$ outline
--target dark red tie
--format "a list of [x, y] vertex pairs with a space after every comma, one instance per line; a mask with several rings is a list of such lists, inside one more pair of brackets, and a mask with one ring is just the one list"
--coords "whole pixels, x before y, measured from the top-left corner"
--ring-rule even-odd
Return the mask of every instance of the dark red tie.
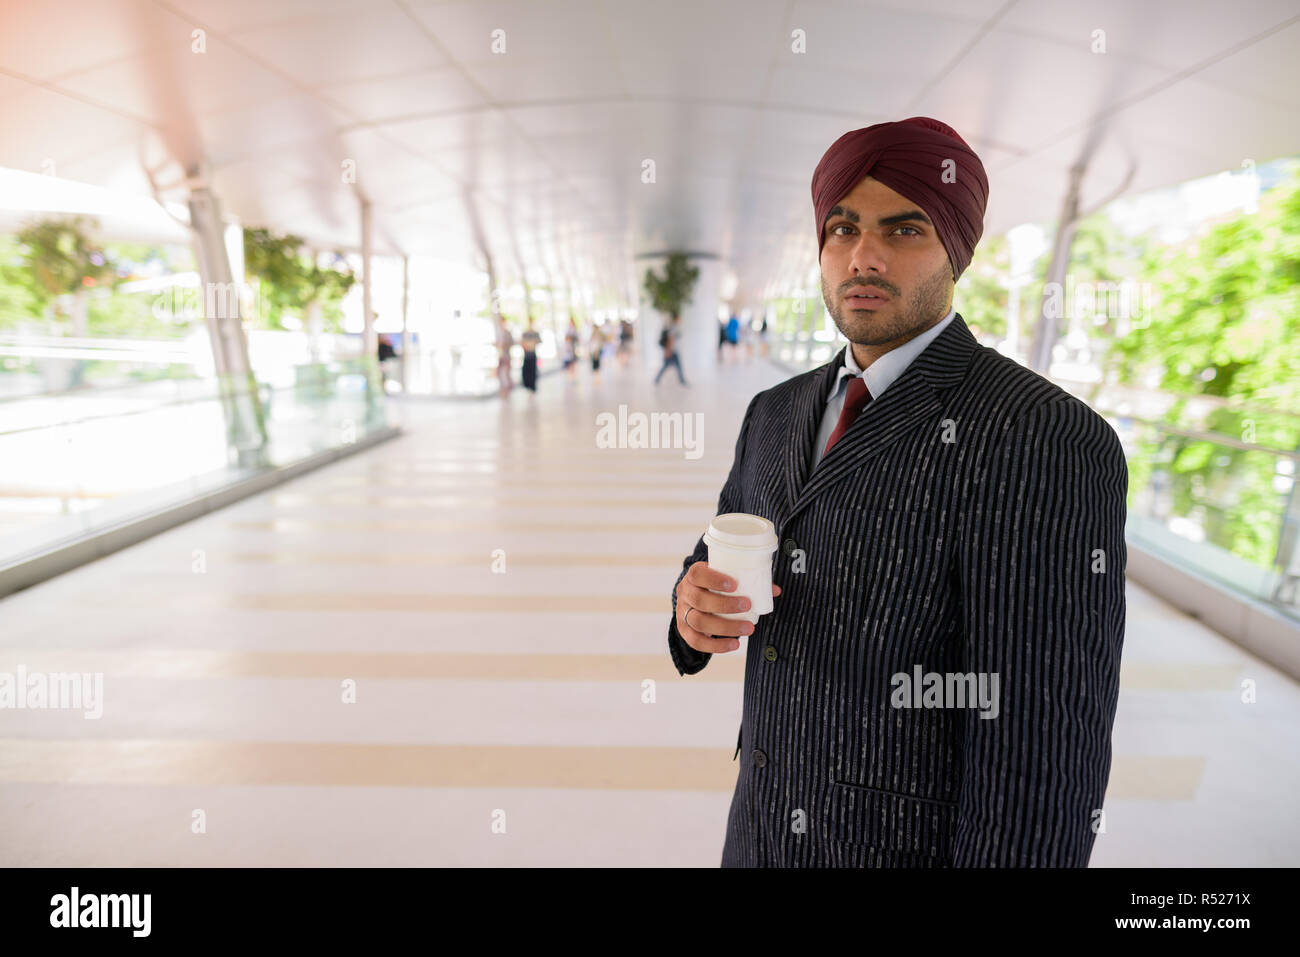
[[850, 378], [842, 410], [835, 428], [830, 436], [823, 455], [827, 454], [833, 446], [851, 426], [867, 403], [873, 399], [862, 376], [858, 375]]

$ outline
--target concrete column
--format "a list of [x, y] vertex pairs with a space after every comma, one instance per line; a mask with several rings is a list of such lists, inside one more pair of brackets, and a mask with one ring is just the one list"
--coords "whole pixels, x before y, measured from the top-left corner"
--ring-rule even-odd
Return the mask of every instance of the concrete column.
[[715, 259], [692, 259], [691, 263], [699, 269], [699, 275], [693, 292], [692, 301], [686, 306], [682, 316], [682, 366], [688, 382], [713, 380], [717, 372], [718, 313], [724, 269], [722, 263]]
[[367, 364], [376, 361], [377, 351], [377, 338], [374, 327], [374, 315], [372, 305], [372, 209], [369, 200], [361, 199], [361, 243], [363, 290], [363, 356]]
[[366, 392], [367, 399], [366, 404], [367, 417], [372, 424], [381, 421], [384, 396], [382, 374], [378, 366], [377, 347], [377, 336], [374, 326], [374, 315], [372, 303], [373, 279], [372, 234], [372, 207], [369, 200], [361, 198], [361, 236], [363, 288], [363, 315], [364, 319], [362, 369], [368, 384]]
[[403, 256], [403, 287], [401, 311], [402, 324], [401, 345], [399, 360], [399, 370], [400, 380], [403, 396], [408, 392], [407, 369], [407, 352], [409, 344], [408, 325], [409, 295], [409, 256]]
[[1059, 317], [1048, 314], [1047, 306], [1053, 285], [1057, 285], [1062, 308], [1070, 308], [1064, 298], [1064, 287], [1072, 243], [1079, 216], [1079, 195], [1081, 182], [1086, 166], [1080, 162], [1071, 168], [1069, 184], [1058, 221], [1052, 256], [1046, 277], [1038, 320], [1028, 357], [1030, 368], [1044, 376], [1049, 373], [1053, 348], [1059, 337]]
[[188, 201], [195, 254], [202, 283], [205, 319], [211, 340], [216, 378], [226, 424], [228, 447], [236, 464], [244, 468], [258, 468], [267, 465], [267, 436], [264, 414], [248, 355], [247, 343], [240, 316], [242, 282], [235, 282], [226, 245], [225, 229], [216, 197], [206, 185], [192, 188]]

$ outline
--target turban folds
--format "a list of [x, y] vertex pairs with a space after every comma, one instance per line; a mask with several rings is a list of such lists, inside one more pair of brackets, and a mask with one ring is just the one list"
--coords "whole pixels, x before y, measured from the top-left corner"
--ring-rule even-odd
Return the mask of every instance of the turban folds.
[[951, 127], [930, 117], [914, 117], [900, 121], [880, 123], [844, 134], [825, 152], [813, 175], [811, 187], [820, 252], [825, 240], [824, 226], [828, 212], [868, 175], [915, 203], [931, 219], [951, 261], [955, 280], [966, 269], [981, 236], [989, 186], [981, 160]]

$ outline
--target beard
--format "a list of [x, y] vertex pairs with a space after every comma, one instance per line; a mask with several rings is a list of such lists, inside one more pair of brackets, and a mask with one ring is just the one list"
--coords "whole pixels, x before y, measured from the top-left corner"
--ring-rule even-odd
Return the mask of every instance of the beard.
[[852, 287], [843, 283], [838, 294], [831, 290], [823, 273], [821, 282], [823, 297], [828, 311], [836, 326], [849, 342], [859, 345], [876, 346], [887, 344], [901, 338], [912, 338], [933, 325], [947, 313], [951, 286], [952, 267], [946, 261], [942, 267], [921, 283], [908, 298], [896, 296], [893, 287], [878, 287], [891, 296], [889, 302], [876, 310], [850, 311], [842, 297]]

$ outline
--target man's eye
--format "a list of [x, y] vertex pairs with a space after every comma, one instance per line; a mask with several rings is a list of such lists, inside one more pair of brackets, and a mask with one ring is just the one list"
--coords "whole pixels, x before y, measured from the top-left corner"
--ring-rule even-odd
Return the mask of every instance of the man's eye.
[[919, 231], [913, 227], [907, 226], [900, 226], [899, 229], [907, 229], [913, 231], [911, 232], [917, 235], [921, 235]]
[[853, 228], [848, 224], [837, 224], [831, 228], [831, 232], [835, 235], [845, 235], [837, 232], [838, 230], [843, 229], [847, 229], [851, 230]]

